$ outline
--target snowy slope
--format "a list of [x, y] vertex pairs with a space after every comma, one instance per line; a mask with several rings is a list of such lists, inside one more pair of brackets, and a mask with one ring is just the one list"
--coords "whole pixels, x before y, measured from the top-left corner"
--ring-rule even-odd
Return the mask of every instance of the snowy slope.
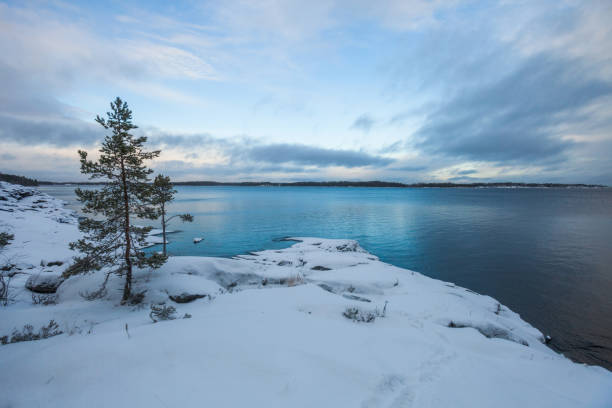
[[[55, 200], [45, 195], [45, 203], [33, 204], [40, 196], [0, 202], [14, 212], [0, 211], [0, 226], [9, 227], [17, 237], [6, 253], [12, 257], [20, 255], [23, 279], [15, 281], [18, 295], [8, 307], [0, 308], [0, 337], [30, 323], [36, 330], [54, 319], [65, 334], [46, 339], [0, 346], [0, 407], [128, 407], [234, 407], [251, 406], [282, 407], [612, 407], [612, 373], [604, 369], [574, 363], [544, 346], [542, 334], [494, 299], [384, 263], [359, 247], [357, 241], [299, 238], [291, 248], [256, 253], [233, 258], [173, 257], [158, 271], [137, 271], [134, 291], [146, 291], [143, 305], [119, 306], [122, 283], [119, 278], [110, 278], [104, 298], [88, 302], [80, 295], [96, 290], [104, 277], [100, 274], [70, 278], [59, 286], [56, 305], [33, 305], [28, 291], [22, 288], [27, 274], [48, 272], [39, 263], [71, 258], [65, 244], [79, 235], [75, 222], [59, 223], [56, 217], [74, 217]], [[176, 306], [178, 319], [153, 323], [148, 316], [150, 302]], [[190, 303], [175, 303], [169, 298], [186, 294], [204, 296]], [[372, 322], [353, 321], [343, 315], [375, 316]], [[0, 195], [17, 188], [3, 183]], [[43, 205], [35, 211], [26, 210], [31, 205]], [[67, 264], [51, 267], [61, 270]]]

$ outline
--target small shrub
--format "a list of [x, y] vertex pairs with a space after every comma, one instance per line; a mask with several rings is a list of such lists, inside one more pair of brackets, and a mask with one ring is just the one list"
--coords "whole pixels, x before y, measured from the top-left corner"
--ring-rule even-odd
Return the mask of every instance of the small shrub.
[[502, 309], [501, 303], [498, 302], [497, 304], [496, 311], [494, 312], [497, 316], [498, 315], [501, 313]]
[[286, 282], [288, 287], [291, 287], [299, 285], [304, 283], [304, 280], [302, 276], [298, 274], [298, 275], [287, 278], [287, 280]]
[[0, 305], [7, 306], [10, 302], [14, 300], [14, 295], [10, 295], [10, 285], [11, 279], [17, 274], [14, 272], [5, 273], [5, 271], [0, 271]]
[[14, 235], [6, 232], [0, 232], [0, 248], [1, 248], [8, 245], [10, 241], [14, 239]]
[[146, 290], [144, 291], [131, 294], [128, 300], [128, 304], [131, 305], [135, 306], [136, 305], [140, 305], [143, 301], [145, 296]]
[[358, 322], [364, 322], [369, 323], [375, 321], [376, 317], [380, 316], [377, 311], [363, 311], [355, 307], [350, 307], [343, 312], [343, 316], [351, 320]]
[[[11, 299], [9, 296], [10, 281], [14, 274], [8, 273], [4, 273], [10, 271], [14, 265], [9, 262], [5, 262], [0, 268], [0, 305], [7, 306]], [[8, 245], [10, 241], [14, 239], [14, 235], [6, 232], [0, 232], [0, 250], [1, 250]]]
[[63, 333], [63, 331], [59, 330], [59, 325], [53, 320], [51, 320], [47, 326], [43, 326], [38, 332], [35, 332], [33, 326], [29, 324], [24, 325], [22, 330], [15, 329], [10, 337], [6, 336], [0, 337], [0, 341], [3, 345], [11, 343], [44, 339], [52, 337]]
[[32, 293], [32, 300], [33, 304], [40, 305], [49, 305], [56, 304], [57, 296], [54, 294], [37, 294], [33, 292]]
[[370, 323], [375, 321], [375, 319], [380, 317], [382, 318], [386, 317], [386, 312], [388, 301], [385, 301], [385, 304], [383, 308], [382, 312], [377, 308], [372, 311], [365, 311], [360, 309], [356, 307], [349, 307], [343, 312], [343, 316], [351, 320], [358, 322], [363, 322]]
[[149, 315], [152, 321], [155, 323], [161, 320], [172, 320], [176, 318], [175, 316], [176, 310], [173, 306], [167, 306], [163, 304], [161, 305], [151, 305], [151, 311]]
[[106, 296], [107, 292], [107, 291], [104, 285], [98, 289], [93, 291], [90, 291], [80, 292], [80, 296], [84, 299], [88, 301], [93, 301], [97, 299], [100, 299]]

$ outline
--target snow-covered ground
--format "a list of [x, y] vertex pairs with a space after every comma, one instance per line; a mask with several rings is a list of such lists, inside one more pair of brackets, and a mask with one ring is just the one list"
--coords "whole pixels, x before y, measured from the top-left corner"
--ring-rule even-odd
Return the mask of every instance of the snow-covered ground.
[[[544, 346], [542, 334], [493, 298], [381, 262], [350, 240], [296, 238], [296, 243], [288, 249], [264, 251], [231, 259], [199, 257], [173, 257], [158, 271], [137, 271], [133, 292], [144, 292], [143, 304], [120, 307], [122, 280], [112, 276], [103, 299], [88, 301], [83, 296], [98, 289], [103, 277], [99, 274], [68, 278], [58, 288], [54, 305], [33, 304], [32, 293], [23, 287], [30, 276], [60, 275], [73, 256], [66, 244], [79, 236], [74, 214], [64, 209], [61, 202], [31, 189], [1, 183], [0, 228], [15, 234], [15, 241], [2, 252], [16, 274], [11, 282], [12, 302], [0, 310], [0, 338], [30, 324], [34, 333], [54, 319], [63, 334], [41, 340], [0, 345], [0, 407], [262, 407], [612, 407], [612, 373], [602, 368], [574, 363]], [[174, 305], [177, 319], [153, 323], [149, 316], [150, 304]]]

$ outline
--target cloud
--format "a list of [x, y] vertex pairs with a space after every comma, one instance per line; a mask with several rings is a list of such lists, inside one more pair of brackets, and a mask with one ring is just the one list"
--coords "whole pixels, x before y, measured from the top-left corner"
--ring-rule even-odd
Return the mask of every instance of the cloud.
[[301, 41], [312, 38], [350, 24], [355, 21], [362, 22], [366, 21], [375, 23], [393, 31], [415, 30], [438, 22], [440, 13], [451, 9], [461, 2], [454, 0], [391, 0], [375, 3], [365, 0], [320, 0], [312, 2], [305, 2], [298, 0], [272, 0], [252, 4], [241, 0], [228, 0], [206, 9], [208, 13], [214, 16], [214, 21], [219, 25], [238, 33], [243, 37], [260, 38], [293, 42]]
[[463, 176], [464, 176], [477, 173], [478, 171], [474, 169], [469, 169], [467, 170], [461, 170], [457, 171], [457, 174]]
[[14, 155], [9, 153], [2, 153], [4, 154], [0, 154], [0, 159], [4, 160], [9, 161], [17, 159], [17, 156]]
[[358, 5], [357, 13], [361, 13], [362, 17], [373, 19], [389, 29], [399, 31], [417, 30], [429, 26], [441, 23], [441, 15], [452, 10], [463, 2], [456, 0], [391, 0], [375, 3], [364, 0], [349, 3]]
[[158, 146], [171, 148], [188, 149], [192, 149], [204, 147], [204, 146], [217, 148], [228, 149], [232, 148], [236, 142], [233, 142], [228, 139], [217, 138], [207, 133], [189, 134], [175, 134], [162, 131], [155, 128], [147, 128], [144, 132], [148, 139], [149, 143]]
[[195, 134], [191, 135], [177, 134], [171, 134], [153, 129], [149, 129], [146, 133], [150, 143], [156, 146], [179, 149], [205, 149], [225, 158], [225, 161], [236, 164], [245, 162], [254, 163], [272, 163], [279, 164], [290, 163], [303, 166], [327, 167], [336, 166], [350, 168], [370, 166], [377, 167], [383, 167], [391, 164], [394, 160], [381, 156], [373, 155], [362, 151], [334, 149], [298, 144], [272, 143], [263, 143], [253, 138], [245, 136], [233, 138], [221, 138], [206, 134]]
[[124, 30], [110, 30], [98, 31], [97, 23], [106, 17], [94, 18], [77, 9], [58, 12], [51, 7], [10, 6], [0, 3], [0, 54], [11, 56], [2, 60], [3, 65], [18, 72], [25, 78], [39, 85], [45, 93], [60, 93], [78, 85], [97, 83], [115, 87], [119, 86], [134, 90], [141, 94], [186, 101], [191, 98], [161, 83], [170, 80], [210, 80], [219, 78], [213, 66], [192, 48], [155, 41], [142, 32], [130, 32], [128, 36]]
[[274, 163], [293, 163], [297, 164], [323, 167], [332, 166], [338, 166], [350, 168], [357, 167], [370, 166], [381, 167], [392, 163], [391, 159], [386, 158], [379, 156], [375, 156], [359, 151], [330, 149], [296, 144], [269, 144], [271, 145], [255, 146], [246, 151], [246, 156], [255, 161], [260, 161]]
[[42, 144], [61, 147], [78, 145], [87, 146], [94, 144], [103, 134], [99, 125], [81, 120], [77, 117], [74, 109], [69, 106], [58, 101], [30, 81], [20, 72], [0, 63], [0, 85], [4, 89], [0, 94], [0, 141], [7, 142], [14, 142], [26, 145], [35, 145]]
[[5, 141], [16, 142], [24, 145], [43, 144], [61, 147], [74, 146], [91, 146], [101, 139], [102, 133], [98, 127], [88, 123], [74, 119], [52, 118], [33, 120], [26, 118], [12, 116], [0, 113], [0, 141]]
[[353, 123], [350, 128], [353, 129], [360, 130], [366, 133], [370, 131], [376, 121], [370, 115], [366, 114], [363, 114], [357, 118]]
[[405, 142], [399, 140], [395, 142], [385, 146], [379, 149], [379, 153], [384, 154], [391, 153], [395, 153], [400, 151], [403, 150], [404, 146], [405, 146]]
[[526, 162], [557, 158], [576, 144], [572, 141], [560, 137], [563, 133], [558, 130], [563, 126], [584, 127], [592, 126], [594, 118], [589, 109], [592, 105], [612, 95], [612, 82], [592, 76], [580, 60], [562, 58], [546, 54], [540, 54], [528, 58], [512, 73], [492, 83], [465, 90], [430, 114], [424, 124], [415, 134], [416, 146], [429, 153], [440, 154], [473, 160]]
[[399, 167], [393, 167], [388, 169], [394, 171], [411, 172], [419, 172], [425, 170], [429, 169], [428, 168], [427, 166], [403, 166]]
[[192, 180], [204, 180], [217, 177], [233, 180], [254, 179], [268, 175], [280, 176], [284, 178], [288, 174], [308, 174], [318, 171], [315, 169], [306, 169], [301, 167], [277, 165], [259, 164], [255, 163], [247, 164], [200, 165], [179, 160], [169, 160], [167, 161], [160, 161], [155, 164], [155, 170], [164, 174], [170, 174], [175, 177]]
[[[166, 161], [184, 160], [185, 168], [173, 163], [173, 170], [188, 177], [198, 171], [245, 179], [284, 173], [294, 178], [387, 177], [451, 178], [472, 167], [480, 177], [522, 177], [542, 180], [611, 181], [609, 158], [612, 154], [611, 27], [612, 3], [604, 1], [532, 2], [473, 2], [430, 0], [391, 0], [376, 4], [362, 0], [325, 0], [313, 2], [271, 0], [255, 6], [241, 0], [177, 6], [161, 3], [148, 10], [118, 3], [101, 11], [84, 6], [56, 3], [0, 3], [0, 93], [0, 142], [3, 152], [19, 157], [13, 164], [30, 171], [25, 145], [57, 151], [61, 158], [48, 159], [48, 167], [65, 165], [78, 176], [78, 162], [58, 163], [75, 155], [60, 155], [79, 145], [89, 148], [103, 137], [102, 129], [91, 120], [115, 93], [133, 102], [151, 125], [173, 130], [139, 129], [149, 136], [149, 145], [162, 148]], [[381, 74], [390, 73], [390, 85], [380, 90]], [[340, 146], [368, 146], [368, 150], [347, 150]], [[376, 129], [376, 137], [358, 136]], [[220, 137], [244, 132], [251, 136]], [[189, 129], [193, 134], [179, 134], [177, 129]]]

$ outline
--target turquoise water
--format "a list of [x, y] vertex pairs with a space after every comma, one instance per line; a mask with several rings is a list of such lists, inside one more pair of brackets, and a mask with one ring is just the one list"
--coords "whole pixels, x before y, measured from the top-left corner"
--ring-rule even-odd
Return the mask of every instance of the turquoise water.
[[[366, 249], [386, 262], [460, 285], [496, 298], [553, 338], [552, 347], [576, 360], [612, 368], [612, 189], [437, 189], [298, 187], [193, 187], [177, 187], [179, 193], [170, 208], [171, 213], [188, 212], [196, 217], [193, 224], [174, 223], [171, 228], [181, 231], [169, 236], [169, 253], [176, 255], [230, 256], [263, 249], [280, 248], [290, 245], [278, 239], [289, 236], [309, 236], [356, 239]], [[40, 189], [77, 205], [71, 187], [49, 186]], [[204, 237], [204, 242], [193, 244], [193, 237]]]

